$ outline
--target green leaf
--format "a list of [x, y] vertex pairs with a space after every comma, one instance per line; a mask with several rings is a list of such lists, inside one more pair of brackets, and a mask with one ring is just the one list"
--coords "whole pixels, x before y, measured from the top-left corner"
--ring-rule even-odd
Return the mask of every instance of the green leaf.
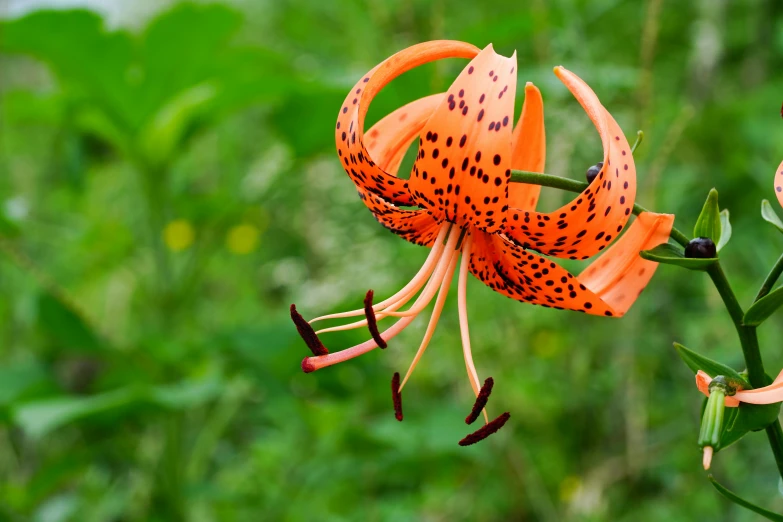
[[708, 475], [708, 478], [717, 491], [723, 496], [733, 502], [770, 520], [778, 522], [783, 522], [783, 515], [777, 514], [760, 507], [748, 501], [743, 499], [717, 482], [713, 475]]
[[763, 322], [776, 311], [779, 307], [783, 306], [783, 286], [776, 289], [754, 303], [747, 311], [743, 319], [743, 324], [750, 326], [757, 326]]
[[208, 107], [217, 95], [217, 88], [213, 85], [205, 83], [193, 87], [179, 94], [160, 109], [141, 133], [139, 147], [149, 165], [157, 167], [162, 165], [171, 160], [187, 134], [188, 130], [192, 128], [199, 116], [208, 111]]
[[718, 193], [713, 187], [710, 191], [694, 228], [694, 237], [704, 237], [712, 239], [716, 244], [719, 243], [721, 236], [721, 221], [720, 210], [718, 204]]
[[652, 261], [679, 266], [693, 270], [705, 270], [719, 259], [715, 258], [702, 259], [694, 258], [686, 258], [682, 249], [674, 245], [667, 243], [663, 243], [650, 250], [639, 252], [642, 258]]
[[761, 214], [763, 219], [769, 223], [773, 225], [779, 230], [783, 233], [783, 220], [782, 222], [768, 200], [762, 200], [761, 209]]
[[185, 381], [176, 384], [154, 387], [150, 395], [150, 400], [154, 403], [160, 406], [172, 409], [182, 409], [189, 408], [201, 405], [214, 399], [222, 393], [224, 386], [223, 382], [217, 378], [210, 378], [199, 381]]
[[68, 349], [78, 352], [94, 352], [102, 350], [104, 344], [97, 334], [85, 320], [70, 304], [63, 301], [51, 293], [45, 292], [38, 297], [38, 323], [41, 330], [45, 332], [58, 349]]
[[711, 377], [715, 377], [719, 375], [726, 377], [730, 384], [739, 386], [744, 389], [751, 389], [752, 387], [748, 381], [732, 368], [723, 364], [701, 355], [691, 350], [680, 344], [675, 342], [674, 347], [682, 360], [695, 374], [701, 369]]
[[0, 367], [0, 402], [0, 406], [4, 406], [10, 404], [24, 394], [28, 390], [48, 381], [48, 376], [44, 367], [34, 362], [30, 361], [14, 364], [10, 364]]
[[168, 409], [185, 409], [198, 406], [214, 399], [222, 393], [224, 386], [223, 381], [216, 377], [206, 379], [180, 382], [174, 384], [151, 387], [144, 385], [134, 385], [88, 396], [69, 396], [31, 401], [12, 408], [11, 416], [16, 424], [32, 437], [38, 438], [70, 423], [89, 417], [136, 405], [147, 404]]
[[724, 209], [724, 210], [720, 212], [721, 230], [720, 239], [716, 245], [717, 251], [720, 251], [729, 241], [731, 237], [732, 233], [732, 228], [730, 222], [730, 215], [728, 209]]
[[39, 400], [23, 404], [13, 409], [12, 416], [15, 422], [19, 426], [30, 436], [34, 438], [39, 438], [62, 426], [83, 418], [127, 406], [137, 401], [140, 395], [140, 389], [136, 387], [127, 387], [107, 392], [85, 397], [76, 396]]

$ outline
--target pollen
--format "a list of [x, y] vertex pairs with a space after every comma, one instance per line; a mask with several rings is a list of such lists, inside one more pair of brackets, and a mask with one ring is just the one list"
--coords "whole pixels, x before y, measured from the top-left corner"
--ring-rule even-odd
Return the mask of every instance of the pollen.
[[479, 416], [487, 403], [493, 387], [494, 381], [492, 377], [488, 377], [485, 381], [478, 395], [470, 413], [465, 420], [466, 424], [472, 424]]
[[400, 390], [400, 376], [399, 372], [395, 372], [392, 379], [391, 384], [392, 395], [393, 403], [395, 414], [395, 418], [399, 421], [403, 420], [402, 404], [402, 400]]
[[364, 301], [364, 309], [368, 328], [373, 339], [377, 343], [380, 348], [385, 349], [387, 345], [386, 341], [382, 338], [378, 329], [375, 313], [373, 309], [373, 298], [374, 294], [371, 288], [366, 294]]
[[[329, 353], [327, 349], [320, 340], [312, 327], [297, 311], [295, 304], [291, 304], [290, 309], [291, 317], [300, 335], [315, 356], [325, 355]], [[308, 370], [305, 367], [305, 362], [303, 361], [303, 370], [308, 374]]]
[[510, 417], [510, 412], [505, 412], [492, 421], [482, 427], [476, 431], [468, 435], [458, 442], [460, 446], [468, 446], [477, 443], [498, 431], [499, 429], [503, 427]]

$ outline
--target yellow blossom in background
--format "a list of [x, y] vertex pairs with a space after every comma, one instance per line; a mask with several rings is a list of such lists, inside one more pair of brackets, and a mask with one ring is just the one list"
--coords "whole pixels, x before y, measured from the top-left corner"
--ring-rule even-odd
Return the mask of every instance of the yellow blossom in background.
[[183, 219], [180, 219], [169, 222], [163, 230], [163, 238], [166, 245], [172, 252], [179, 252], [185, 250], [193, 243], [195, 236], [195, 231], [189, 221]]
[[570, 502], [582, 487], [582, 482], [579, 476], [569, 475], [562, 480], [559, 487], [559, 496], [561, 501], [566, 502]]
[[260, 231], [256, 226], [246, 223], [234, 226], [230, 229], [226, 237], [226, 247], [233, 253], [239, 255], [245, 255], [255, 250], [259, 242]]

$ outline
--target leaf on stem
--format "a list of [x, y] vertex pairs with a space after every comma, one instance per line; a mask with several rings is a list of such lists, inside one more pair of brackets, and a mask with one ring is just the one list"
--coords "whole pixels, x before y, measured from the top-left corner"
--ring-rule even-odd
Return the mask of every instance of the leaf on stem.
[[710, 191], [694, 228], [694, 237], [704, 237], [712, 239], [717, 245], [721, 238], [721, 215], [718, 203], [718, 192], [713, 187]]
[[783, 522], [783, 515], [780, 515], [760, 507], [740, 497], [720, 484], [712, 475], [708, 475], [708, 478], [717, 491], [723, 496], [734, 503], [758, 514], [769, 520], [780, 522]]
[[724, 209], [724, 210], [720, 212], [721, 232], [719, 241], [717, 243], [717, 251], [720, 251], [729, 241], [731, 237], [732, 233], [732, 228], [730, 222], [730, 214], [728, 209]]
[[678, 354], [685, 364], [696, 374], [700, 369], [712, 377], [722, 375], [727, 378], [730, 384], [746, 389], [751, 389], [752, 387], [749, 382], [736, 371], [730, 367], [699, 354], [676, 342], [673, 345]]
[[755, 326], [759, 325], [775, 312], [779, 307], [783, 306], [783, 285], [757, 301], [748, 309], [743, 318], [743, 324], [750, 326]]
[[680, 247], [667, 243], [663, 243], [650, 250], [639, 252], [642, 258], [659, 263], [668, 264], [679, 266], [692, 270], [698, 270], [703, 271], [719, 260], [716, 258], [686, 258], [684, 252]]
[[783, 233], [783, 222], [778, 216], [768, 200], [764, 199], [761, 204], [761, 214], [763, 219], [774, 226]]

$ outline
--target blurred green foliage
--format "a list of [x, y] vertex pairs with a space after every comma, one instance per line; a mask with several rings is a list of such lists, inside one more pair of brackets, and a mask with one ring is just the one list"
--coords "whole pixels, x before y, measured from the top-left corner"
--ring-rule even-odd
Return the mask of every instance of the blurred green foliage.
[[[173, 3], [147, 20], [128, 8], [121, 26], [108, 28], [99, 14], [83, 10], [35, 11], [0, 23], [0, 520], [66, 521], [157, 520], [332, 520], [751, 521], [755, 517], [717, 496], [704, 475], [697, 443], [700, 397], [671, 344], [674, 340], [741, 370], [740, 349], [721, 302], [702, 274], [664, 265], [628, 316], [614, 320], [543, 309], [506, 300], [474, 280], [469, 284], [471, 327], [479, 372], [496, 380], [493, 409], [512, 412], [511, 422], [495, 437], [468, 449], [457, 447], [472, 400], [459, 349], [455, 296], [451, 296], [429, 352], [406, 389], [406, 421], [394, 421], [388, 387], [391, 373], [406, 366], [425, 328], [418, 321], [386, 350], [310, 375], [298, 370], [305, 349], [286, 316], [292, 301], [309, 317], [358, 305], [368, 287], [385, 296], [408, 280], [424, 259], [424, 252], [381, 229], [362, 205], [333, 152], [333, 123], [346, 91], [360, 75], [403, 46], [434, 38], [453, 38], [519, 55], [520, 82], [534, 81], [545, 94], [549, 158], [547, 172], [579, 178], [600, 152], [600, 142], [581, 109], [550, 72], [561, 63], [587, 80], [630, 137], [640, 127], [648, 138], [636, 153], [642, 205], [677, 214], [681, 230], [693, 227], [708, 189], [716, 186], [732, 216], [733, 238], [720, 254], [743, 302], [749, 301], [783, 247], [783, 238], [759, 217], [759, 200], [771, 197], [773, 173], [782, 156], [783, 6], [774, 0], [678, 2], [651, 0], [493, 2], [389, 0], [331, 2], [291, 0], [285, 2]], [[762, 434], [752, 434], [715, 457], [714, 472], [731, 490], [769, 509], [783, 510], [776, 471]], [[408, 100], [446, 88], [461, 65], [450, 60], [408, 72], [383, 91], [370, 109], [369, 124]], [[780, 319], [772, 318], [759, 331], [769, 373], [783, 366]], [[331, 347], [363, 341], [364, 332], [340, 332], [325, 339]], [[552, 209], [568, 196], [545, 188], [541, 205]]]

